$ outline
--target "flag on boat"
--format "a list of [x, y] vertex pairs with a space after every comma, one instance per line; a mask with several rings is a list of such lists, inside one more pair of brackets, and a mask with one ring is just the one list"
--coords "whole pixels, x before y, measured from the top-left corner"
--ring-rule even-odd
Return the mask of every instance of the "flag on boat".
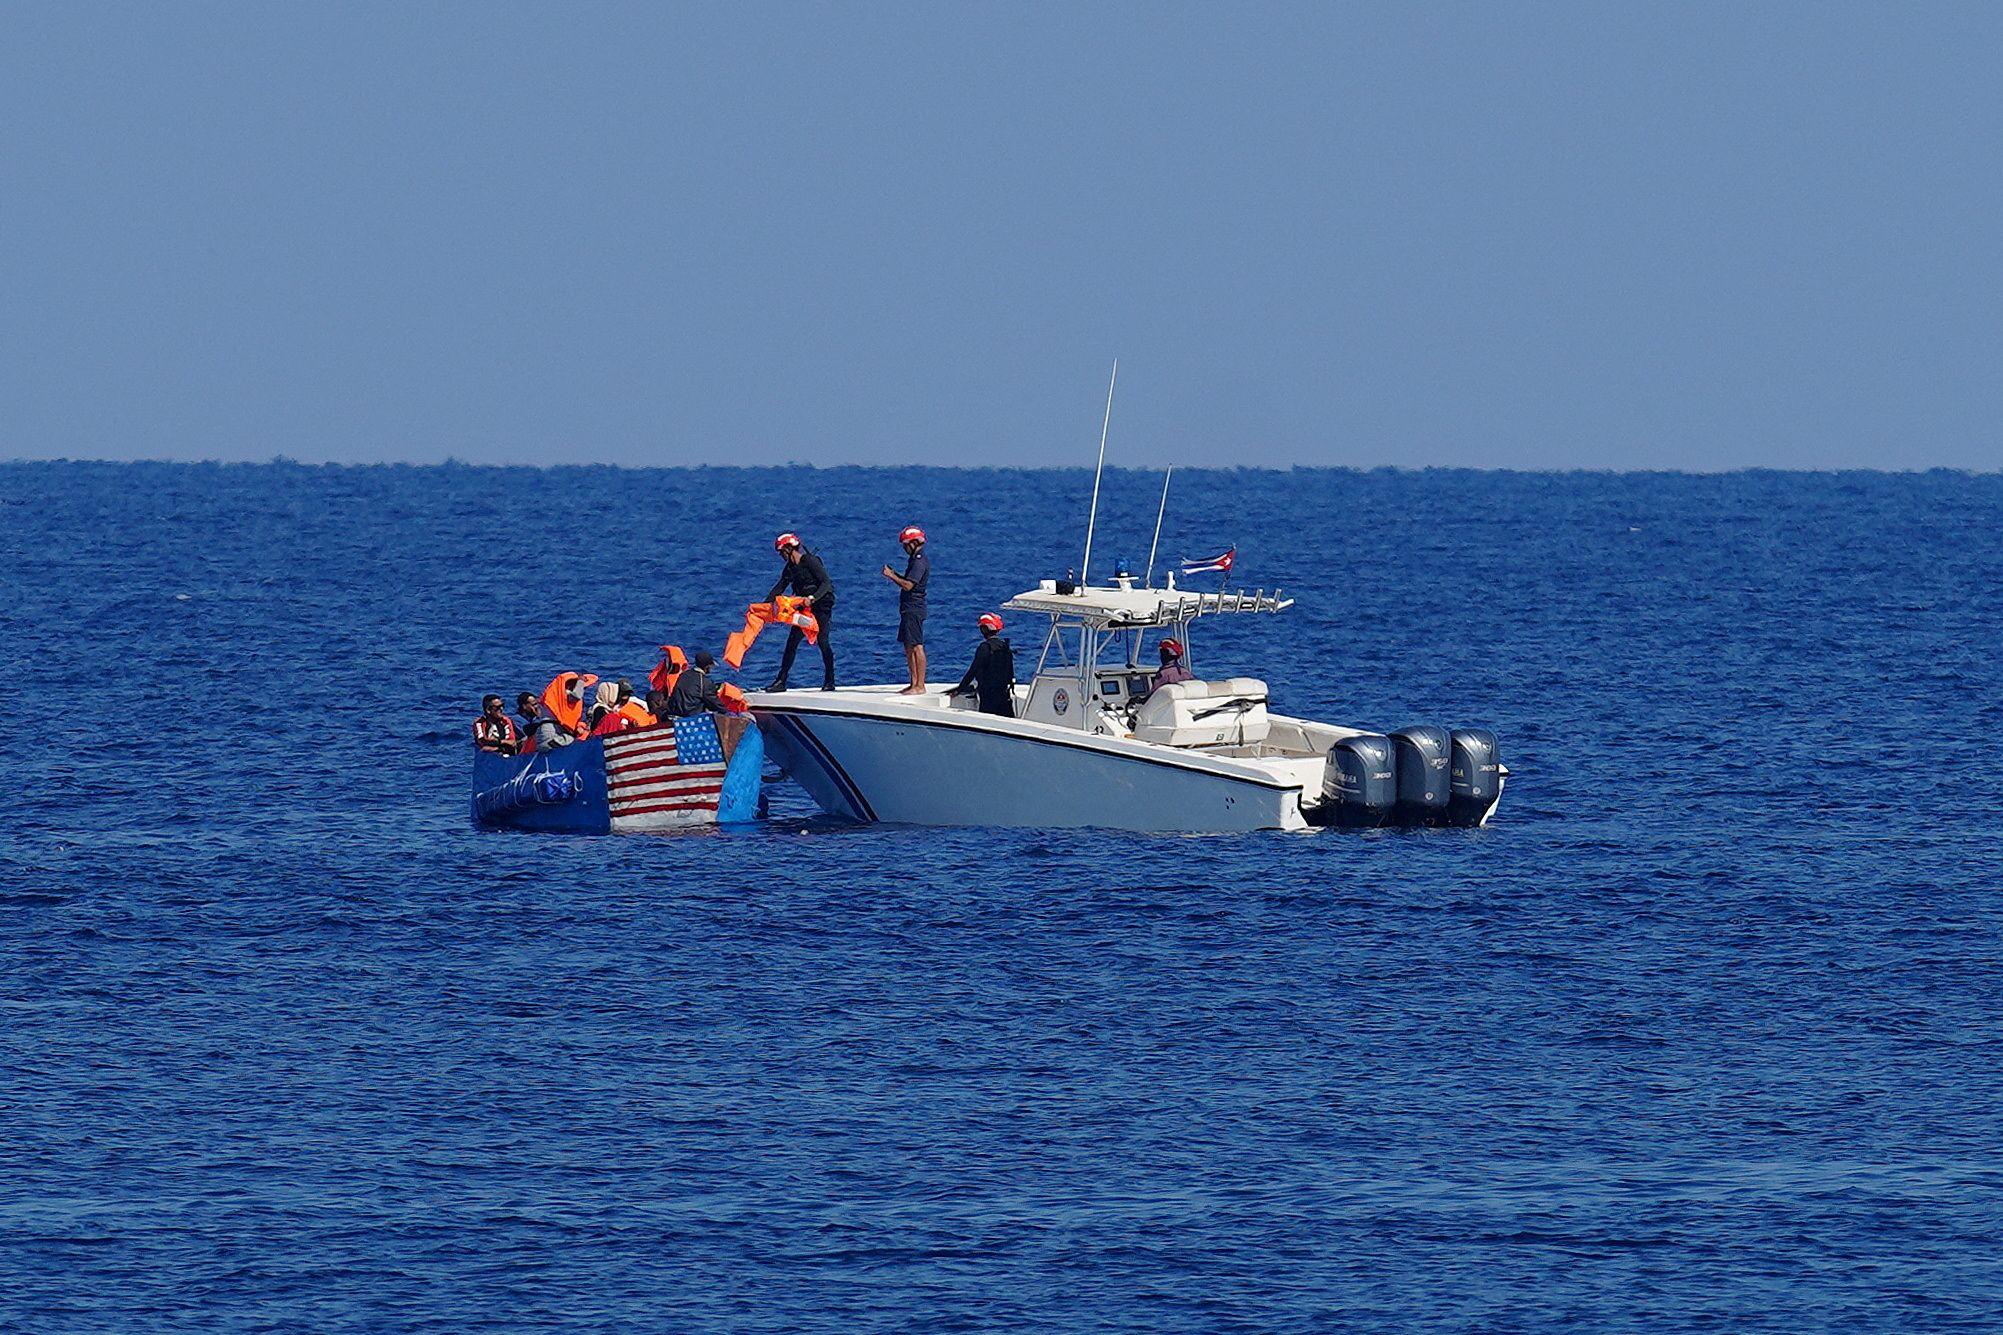
[[1182, 574], [1192, 574], [1211, 572], [1229, 572], [1235, 563], [1235, 545], [1220, 555], [1206, 560], [1193, 561], [1185, 560], [1181, 566]]
[[743, 629], [728, 636], [722, 659], [733, 668], [741, 668], [744, 656], [765, 625], [785, 624], [802, 630], [809, 645], [817, 644], [819, 631], [818, 621], [811, 612], [811, 599], [802, 597], [783, 595], [770, 602], [753, 603], [748, 606]]
[[607, 736], [604, 743], [607, 796], [613, 832], [712, 823], [728, 766], [714, 716], [705, 714], [672, 720], [672, 725]]

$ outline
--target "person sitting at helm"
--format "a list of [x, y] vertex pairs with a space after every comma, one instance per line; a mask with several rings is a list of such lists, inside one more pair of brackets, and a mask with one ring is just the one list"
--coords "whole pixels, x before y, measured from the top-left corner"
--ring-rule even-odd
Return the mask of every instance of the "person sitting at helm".
[[1183, 662], [1184, 648], [1181, 642], [1173, 637], [1164, 637], [1160, 643], [1159, 652], [1161, 667], [1150, 683], [1150, 695], [1167, 685], [1194, 680], [1194, 675]]
[[681, 673], [668, 700], [666, 712], [671, 717], [688, 717], [707, 711], [723, 712], [726, 708], [711, 677], [715, 659], [706, 651], [700, 651], [694, 657], [692, 664]]
[[959, 695], [971, 692], [977, 693], [979, 712], [1014, 718], [1013, 688], [1015, 676], [1012, 649], [1008, 640], [1001, 637], [1002, 619], [994, 612], [981, 615], [977, 623], [982, 637], [969, 669], [950, 694]]
[[482, 698], [482, 713], [473, 723], [473, 736], [477, 750], [505, 756], [516, 755], [520, 748], [520, 733], [506, 713], [502, 696], [490, 693]]

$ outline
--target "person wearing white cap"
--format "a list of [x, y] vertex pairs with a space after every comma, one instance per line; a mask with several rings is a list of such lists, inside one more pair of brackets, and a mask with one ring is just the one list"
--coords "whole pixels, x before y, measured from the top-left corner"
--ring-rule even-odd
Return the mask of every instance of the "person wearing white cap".
[[900, 694], [915, 695], [924, 693], [927, 667], [923, 630], [927, 607], [927, 590], [930, 562], [924, 551], [926, 536], [922, 529], [912, 524], [901, 531], [899, 541], [907, 555], [907, 567], [901, 576], [887, 564], [882, 567], [882, 574], [900, 588], [898, 642], [905, 647], [910, 684]]

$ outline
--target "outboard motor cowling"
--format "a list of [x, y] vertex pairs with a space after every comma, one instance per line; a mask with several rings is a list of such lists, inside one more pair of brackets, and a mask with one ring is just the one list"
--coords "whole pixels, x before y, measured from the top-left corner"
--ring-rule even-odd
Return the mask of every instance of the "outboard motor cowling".
[[1486, 729], [1454, 729], [1450, 736], [1451, 745], [1449, 822], [1456, 827], [1473, 827], [1482, 824], [1499, 799], [1501, 776], [1498, 742], [1494, 733]]
[[1390, 734], [1395, 753], [1397, 797], [1396, 816], [1400, 823], [1415, 825], [1442, 825], [1448, 821], [1451, 787], [1450, 764], [1451, 741], [1448, 729], [1433, 725], [1417, 725]]
[[1322, 816], [1324, 822], [1350, 828], [1373, 828], [1387, 823], [1394, 813], [1397, 796], [1396, 767], [1392, 740], [1377, 734], [1358, 734], [1338, 740], [1329, 752], [1324, 773]]

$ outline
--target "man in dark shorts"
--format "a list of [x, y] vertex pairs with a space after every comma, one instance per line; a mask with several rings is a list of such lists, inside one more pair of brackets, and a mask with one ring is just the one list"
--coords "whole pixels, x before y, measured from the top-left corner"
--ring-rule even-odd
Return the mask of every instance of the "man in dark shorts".
[[900, 588], [898, 642], [905, 647], [910, 683], [900, 694], [911, 695], [924, 694], [927, 664], [924, 646], [923, 627], [927, 609], [927, 587], [929, 579], [929, 559], [923, 552], [926, 540], [923, 530], [915, 525], [902, 530], [898, 538], [907, 555], [907, 567], [901, 576], [887, 564], [882, 567], [882, 574]]

